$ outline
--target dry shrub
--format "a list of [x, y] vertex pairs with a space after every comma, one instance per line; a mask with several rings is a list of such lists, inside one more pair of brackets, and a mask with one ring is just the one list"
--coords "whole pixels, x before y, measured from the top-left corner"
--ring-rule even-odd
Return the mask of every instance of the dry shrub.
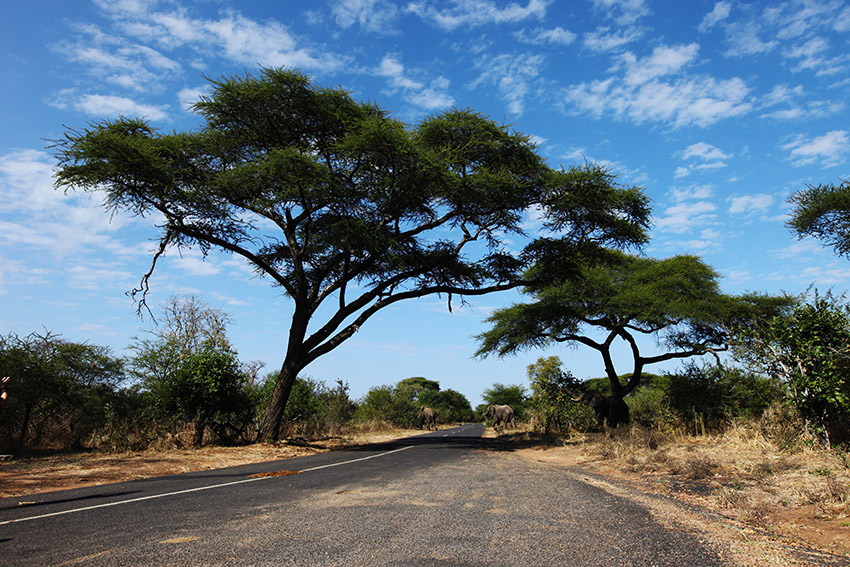
[[595, 453], [603, 460], [613, 460], [624, 464], [631, 470], [636, 472], [643, 471], [647, 472], [658, 470], [659, 465], [668, 460], [663, 447], [671, 443], [671, 434], [639, 426], [633, 425], [614, 430], [608, 433], [589, 434], [587, 438]]

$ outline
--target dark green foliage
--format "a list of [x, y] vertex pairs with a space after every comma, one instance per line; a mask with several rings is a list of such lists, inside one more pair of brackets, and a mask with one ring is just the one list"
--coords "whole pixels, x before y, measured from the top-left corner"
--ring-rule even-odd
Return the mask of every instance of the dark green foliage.
[[545, 433], [555, 432], [560, 433], [566, 433], [573, 429], [583, 428], [589, 421], [591, 417], [591, 410], [585, 406], [573, 403], [572, 398], [579, 386], [577, 379], [569, 372], [561, 370], [561, 360], [555, 356], [544, 358], [539, 358], [536, 363], [527, 367], [527, 373], [531, 386], [532, 395], [529, 404], [536, 423], [541, 425]]
[[850, 442], [850, 307], [843, 296], [836, 296], [831, 293], [819, 294], [816, 289], [812, 295], [804, 295], [791, 302], [781, 314], [749, 326], [739, 327], [739, 344], [735, 354], [744, 363], [780, 380], [786, 385], [789, 398], [802, 415], [828, 442]]
[[34, 333], [21, 338], [13, 333], [0, 337], [0, 375], [9, 375], [9, 403], [0, 410], [0, 444], [5, 448], [41, 447], [45, 446], [78, 447], [89, 441], [94, 433], [110, 421], [109, 403], [115, 399], [117, 386], [124, 378], [124, 367], [121, 361], [113, 357], [108, 347], [68, 342], [48, 332], [41, 335]]
[[[142, 120], [126, 119], [98, 123], [79, 131], [69, 131], [54, 147], [58, 161], [57, 186], [102, 192], [111, 211], [140, 215], [157, 214], [163, 219], [156, 262], [169, 246], [197, 247], [204, 253], [213, 248], [236, 254], [282, 289], [292, 302], [292, 320], [281, 370], [260, 425], [259, 439], [275, 439], [295, 379], [310, 362], [341, 345], [378, 311], [399, 301], [433, 294], [476, 295], [519, 287], [537, 280], [569, 274], [584, 260], [602, 255], [606, 246], [624, 247], [644, 244], [649, 220], [649, 200], [640, 189], [620, 185], [606, 169], [592, 164], [558, 171], [547, 167], [529, 138], [472, 111], [453, 109], [408, 127], [375, 104], [355, 101], [345, 90], [317, 86], [302, 72], [264, 68], [258, 77], [250, 75], [212, 80], [212, 93], [194, 107], [206, 123], [195, 132], [159, 133]], [[522, 236], [528, 209], [539, 211], [543, 232], [528, 237], [521, 252], [506, 249], [504, 234]], [[152, 270], [142, 277], [140, 309]], [[313, 320], [316, 313], [328, 313], [324, 320]], [[536, 261], [540, 269], [525, 272]]]
[[414, 377], [402, 380], [393, 386], [385, 385], [371, 388], [358, 405], [358, 417], [364, 421], [383, 422], [399, 426], [410, 427], [416, 426], [421, 406], [428, 406], [436, 411], [438, 423], [448, 423], [472, 421], [473, 415], [470, 403], [464, 395], [452, 389], [440, 390], [439, 382], [420, 377]]
[[750, 420], [760, 417], [772, 404], [780, 399], [781, 391], [775, 382], [742, 369], [722, 367], [712, 364], [701, 365], [689, 364], [678, 372], [666, 375], [666, 385], [668, 403], [671, 409], [681, 422], [699, 424], [700, 428], [722, 429], [725, 424], [737, 420]]
[[[308, 377], [298, 377], [295, 383], [284, 416], [282, 429], [284, 437], [305, 436], [318, 436], [339, 433], [343, 426], [352, 419], [357, 405], [349, 398], [349, 386], [338, 379], [333, 387], [329, 387], [325, 382]], [[274, 384], [274, 375], [267, 377], [262, 387], [263, 394], [255, 403], [258, 419], [265, 408]]]
[[416, 417], [419, 411], [419, 407], [413, 399], [404, 395], [400, 395], [396, 387], [389, 385], [371, 387], [358, 404], [357, 416], [360, 420], [381, 423], [387, 423], [400, 426], [411, 427], [416, 424]]
[[437, 423], [451, 423], [473, 421], [474, 417], [470, 402], [463, 394], [452, 389], [448, 389], [435, 392], [432, 391], [424, 393], [420, 398], [420, 405], [427, 405], [431, 407], [437, 412]]
[[235, 354], [209, 345], [187, 355], [167, 380], [159, 382], [148, 381], [147, 385], [158, 409], [165, 415], [195, 423], [194, 447], [202, 446], [205, 428], [209, 426], [223, 439], [239, 438], [251, 422], [251, 405], [244, 378], [240, 372]]
[[827, 184], [814, 186], [810, 185], [790, 197], [789, 201], [794, 207], [791, 212], [791, 218], [786, 225], [801, 238], [811, 236], [821, 240], [825, 245], [833, 247], [837, 254], [847, 257], [850, 252], [850, 182], [844, 180], [839, 185]]

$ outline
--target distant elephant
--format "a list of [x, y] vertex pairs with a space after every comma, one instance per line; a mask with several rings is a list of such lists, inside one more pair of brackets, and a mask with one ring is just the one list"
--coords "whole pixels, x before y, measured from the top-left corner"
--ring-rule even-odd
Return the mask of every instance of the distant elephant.
[[510, 425], [515, 428], [516, 426], [514, 419], [514, 410], [508, 405], [489, 405], [486, 411], [486, 417], [492, 419], [494, 428], [497, 428], [501, 425]]
[[426, 424], [427, 424], [429, 432], [432, 428], [437, 429], [436, 422], [436, 414], [435, 410], [427, 406], [422, 406], [419, 413], [418, 420], [418, 428], [422, 428]]
[[579, 396], [573, 397], [573, 401], [584, 403], [593, 409], [598, 426], [601, 428], [606, 420], [609, 427], [616, 427], [629, 424], [630, 420], [628, 405], [624, 400], [606, 396], [598, 393], [586, 392]]

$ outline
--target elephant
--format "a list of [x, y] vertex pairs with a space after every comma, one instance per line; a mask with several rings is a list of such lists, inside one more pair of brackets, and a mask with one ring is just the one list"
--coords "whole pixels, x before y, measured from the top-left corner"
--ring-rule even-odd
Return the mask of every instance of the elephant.
[[508, 405], [489, 405], [486, 411], [486, 417], [492, 419], [494, 428], [498, 428], [502, 425], [510, 425], [515, 428], [516, 426], [514, 419], [514, 410]]
[[616, 427], [629, 424], [630, 420], [628, 405], [624, 400], [602, 395], [598, 393], [586, 392], [578, 396], [573, 396], [572, 400], [576, 402], [581, 402], [591, 407], [594, 411], [597, 424], [601, 428], [606, 420], [609, 427]]
[[436, 422], [436, 414], [435, 410], [430, 407], [426, 406], [421, 406], [418, 418], [418, 428], [422, 429], [423, 425], [427, 424], [429, 432], [432, 428], [437, 429]]

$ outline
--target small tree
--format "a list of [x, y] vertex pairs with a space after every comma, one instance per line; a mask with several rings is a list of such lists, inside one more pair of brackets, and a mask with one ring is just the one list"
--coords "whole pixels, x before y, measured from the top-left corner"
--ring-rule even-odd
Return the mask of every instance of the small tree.
[[184, 358], [168, 380], [161, 382], [159, 388], [152, 393], [156, 396], [157, 402], [168, 414], [194, 423], [193, 445], [199, 448], [203, 443], [205, 429], [209, 425], [214, 425], [222, 432], [233, 418], [239, 421], [250, 415], [250, 403], [242, 376], [234, 353], [217, 349], [212, 345], [203, 345], [201, 349]]
[[537, 419], [542, 425], [545, 433], [552, 431], [563, 432], [575, 427], [579, 421], [586, 421], [589, 413], [570, 403], [574, 392], [578, 386], [578, 382], [570, 372], [561, 369], [562, 362], [557, 355], [540, 359], [527, 367], [527, 374], [530, 382], [532, 394], [530, 405]]
[[148, 337], [135, 337], [129, 348], [135, 353], [130, 359], [130, 364], [133, 374], [149, 388], [155, 383], [165, 381], [175, 372], [184, 358], [202, 350], [203, 348], [222, 351], [232, 351], [233, 347], [227, 337], [226, 329], [231, 320], [227, 314], [210, 306], [198, 298], [191, 296], [172, 296], [163, 304], [160, 323], [147, 330]]
[[790, 304], [780, 315], [738, 328], [738, 345], [735, 350], [738, 360], [762, 372], [780, 379], [787, 385], [790, 397], [807, 422], [813, 424], [829, 445], [832, 437], [842, 442], [850, 438], [850, 314], [850, 307], [843, 296], [836, 296], [829, 292], [822, 295], [815, 290], [811, 296], [803, 295]]
[[[452, 109], [409, 128], [375, 104], [355, 101], [344, 90], [320, 87], [298, 71], [264, 68], [259, 76], [230, 77], [212, 81], [212, 93], [194, 106], [206, 122], [197, 132], [159, 133], [143, 120], [123, 119], [99, 123], [81, 131], [70, 131], [54, 145], [58, 161], [57, 186], [102, 192], [110, 212], [161, 216], [159, 247], [149, 272], [142, 277], [140, 310], [157, 261], [169, 248], [197, 247], [206, 254], [212, 247], [239, 256], [282, 289], [292, 306], [288, 336], [282, 341], [283, 362], [259, 429], [260, 440], [275, 439], [295, 380], [311, 362], [337, 348], [379, 311], [400, 301], [437, 294], [467, 297], [516, 288], [530, 283], [524, 273], [531, 263], [547, 257], [547, 270], [537, 271], [537, 278], [572, 272], [577, 259], [595, 256], [606, 246], [625, 247], [644, 244], [649, 220], [649, 201], [639, 188], [620, 186], [611, 173], [596, 164], [556, 171], [546, 166], [531, 139], [472, 111]], [[504, 235], [524, 236], [529, 209], [540, 219], [519, 253], [506, 248]]]

